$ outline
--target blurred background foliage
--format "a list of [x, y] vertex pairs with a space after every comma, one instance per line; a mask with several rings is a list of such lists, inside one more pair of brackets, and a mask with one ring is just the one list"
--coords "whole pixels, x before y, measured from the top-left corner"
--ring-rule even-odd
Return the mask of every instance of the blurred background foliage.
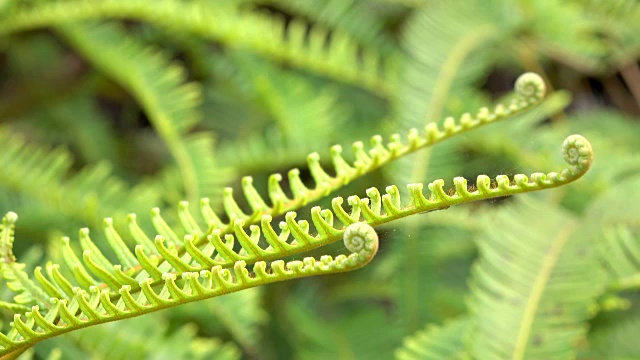
[[[572, 320], [573, 335], [554, 342], [544, 323], [532, 339], [542, 349], [531, 358], [640, 359], [640, 298], [638, 294], [640, 266], [640, 67], [640, 3], [636, 0], [478, 0], [456, 1], [406, 0], [60, 0], [1, 0], [0, 9], [0, 208], [18, 212], [16, 254], [32, 266], [54, 256], [60, 235], [74, 236], [81, 227], [99, 228], [105, 215], [122, 224], [127, 213], [147, 214], [153, 206], [160, 206], [170, 219], [179, 200], [207, 197], [218, 207], [224, 186], [239, 187], [241, 175], [251, 175], [264, 191], [268, 174], [305, 166], [306, 154], [318, 150], [326, 160], [329, 146], [418, 127], [488, 105], [506, 95], [518, 74], [531, 70], [544, 76], [551, 91], [546, 100], [531, 113], [466, 134], [402, 160], [345, 187], [337, 195], [365, 195], [365, 188], [466, 176], [524, 173], [562, 168], [558, 147], [566, 135], [580, 132], [592, 142], [597, 158], [588, 176], [571, 186], [513, 199], [473, 204], [403, 220], [381, 229], [381, 251], [371, 265], [357, 272], [272, 285], [132, 319], [78, 331], [37, 345], [24, 357], [101, 358], [329, 359], [452, 358], [466, 334], [465, 351], [477, 358], [490, 358], [485, 348], [517, 331], [520, 322], [500, 321], [519, 304], [484, 306], [479, 273], [499, 266], [483, 255], [495, 244], [515, 236], [528, 244], [553, 238], [568, 227], [578, 249], [590, 249], [578, 265], [570, 260], [559, 264], [580, 275], [576, 307], [590, 307], [590, 314]], [[424, 353], [429, 344], [438, 344], [441, 353]], [[536, 262], [522, 266], [535, 274]]]

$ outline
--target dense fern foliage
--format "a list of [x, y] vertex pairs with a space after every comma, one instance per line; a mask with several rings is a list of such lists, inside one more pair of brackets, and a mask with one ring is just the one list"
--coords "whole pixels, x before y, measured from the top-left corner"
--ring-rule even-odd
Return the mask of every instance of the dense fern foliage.
[[103, 0], [0, 1], [0, 210], [4, 215], [0, 229], [0, 354], [3, 358], [100, 359], [150, 358], [229, 359], [640, 359], [637, 335], [640, 331], [640, 157], [638, 150], [640, 103], [640, 7], [636, 0], [594, 1], [552, 0], [400, 0]]

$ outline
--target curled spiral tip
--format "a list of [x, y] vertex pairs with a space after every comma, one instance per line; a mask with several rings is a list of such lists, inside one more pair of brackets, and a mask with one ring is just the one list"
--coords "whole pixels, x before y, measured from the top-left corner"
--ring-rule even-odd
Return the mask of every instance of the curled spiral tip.
[[371, 259], [376, 253], [378, 249], [378, 236], [373, 227], [366, 223], [362, 222], [358, 222], [352, 224], [347, 227], [344, 233], [344, 243], [346, 248], [350, 251], [359, 255], [361, 259]]
[[562, 148], [563, 157], [567, 163], [580, 169], [584, 169], [589, 168], [593, 160], [593, 150], [589, 141], [581, 135], [570, 135], [564, 140]]
[[517, 94], [524, 98], [538, 100], [543, 98], [545, 94], [546, 90], [546, 86], [544, 80], [537, 74], [532, 72], [528, 72], [519, 76], [515, 83], [515, 90]]

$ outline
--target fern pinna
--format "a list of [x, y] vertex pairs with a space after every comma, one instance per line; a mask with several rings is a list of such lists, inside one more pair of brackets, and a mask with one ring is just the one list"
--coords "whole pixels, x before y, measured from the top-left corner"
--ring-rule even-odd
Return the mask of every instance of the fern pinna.
[[[282, 175], [273, 174], [268, 183], [269, 204], [253, 186], [251, 177], [242, 178], [242, 187], [251, 211], [248, 215], [238, 205], [230, 188], [225, 189], [222, 202], [228, 222], [223, 222], [205, 197], [200, 203], [200, 221], [190, 212], [188, 202], [181, 202], [178, 210], [180, 226], [169, 226], [156, 207], [151, 212], [151, 219], [156, 231], [155, 237], [141, 229], [134, 214], [127, 216], [128, 234], [117, 232], [110, 217], [104, 220], [103, 232], [119, 263], [114, 263], [92, 242], [88, 228], [79, 231], [81, 256], [74, 251], [68, 237], [62, 239], [61, 254], [64, 264], [48, 263], [44, 267], [36, 267], [32, 276], [23, 270], [25, 265], [17, 262], [12, 251], [17, 214], [10, 212], [4, 216], [0, 238], [2, 257], [2, 275], [15, 295], [13, 302], [1, 302], [1, 306], [15, 315], [8, 331], [0, 334], [0, 354], [12, 356], [42, 340], [83, 327], [132, 317], [186, 303], [222, 295], [265, 284], [310, 276], [350, 271], [367, 265], [378, 249], [378, 238], [374, 227], [414, 214], [443, 209], [453, 205], [561, 186], [581, 177], [590, 167], [593, 153], [589, 142], [579, 134], [567, 137], [561, 149], [568, 166], [559, 172], [512, 176], [500, 175], [493, 180], [484, 175], [479, 175], [473, 187], [469, 187], [465, 178], [455, 177], [451, 190], [445, 190], [445, 181], [437, 180], [427, 184], [428, 193], [424, 193], [424, 184], [407, 184], [407, 199], [403, 201], [397, 186], [387, 186], [382, 194], [376, 187], [368, 188], [366, 197], [350, 196], [345, 209], [343, 197], [334, 198], [330, 209], [310, 208], [310, 221], [297, 219], [296, 209], [322, 198], [352, 181], [400, 157], [473, 129], [528, 110], [540, 102], [544, 95], [544, 81], [534, 73], [526, 73], [517, 80], [515, 99], [507, 105], [497, 105], [493, 111], [483, 108], [476, 115], [464, 114], [460, 119], [446, 118], [441, 129], [433, 122], [422, 131], [411, 129], [404, 140], [396, 133], [386, 145], [380, 136], [373, 136], [371, 149], [366, 150], [362, 142], [353, 143], [354, 162], [350, 163], [343, 158], [338, 144], [330, 149], [335, 175], [331, 176], [321, 167], [319, 154], [308, 155], [308, 164], [315, 187], [304, 186], [298, 168], [288, 172], [291, 197], [281, 188]], [[344, 255], [313, 257], [284, 262], [284, 258], [327, 245], [343, 238], [347, 251]], [[125, 235], [137, 243], [133, 250], [126, 246]], [[273, 226], [273, 218], [283, 213], [285, 218], [277, 226]]]

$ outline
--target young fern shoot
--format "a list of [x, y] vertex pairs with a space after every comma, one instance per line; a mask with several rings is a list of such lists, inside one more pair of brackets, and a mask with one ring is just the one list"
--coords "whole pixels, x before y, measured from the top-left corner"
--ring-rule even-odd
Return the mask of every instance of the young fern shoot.
[[[491, 112], [484, 107], [475, 116], [466, 113], [458, 120], [447, 118], [441, 131], [434, 123], [426, 127], [424, 134], [411, 129], [405, 142], [396, 134], [386, 146], [378, 135], [372, 138], [373, 147], [367, 152], [361, 142], [354, 143], [355, 163], [349, 164], [342, 158], [340, 146], [333, 147], [331, 153], [337, 176], [330, 176], [323, 170], [316, 153], [309, 155], [309, 167], [316, 186], [310, 189], [304, 186], [296, 169], [289, 172], [293, 198], [287, 197], [280, 186], [281, 176], [274, 174], [269, 181], [270, 207], [255, 189], [249, 177], [242, 179], [243, 189], [252, 210], [251, 214], [243, 213], [229, 190], [225, 191], [223, 204], [230, 221], [224, 224], [214, 212], [205, 198], [201, 203], [201, 213], [206, 227], [202, 227], [190, 212], [186, 201], [180, 204], [178, 213], [182, 229], [169, 227], [157, 209], [152, 210], [151, 219], [158, 234], [153, 238], [139, 228], [134, 214], [128, 217], [130, 236], [137, 244], [133, 252], [114, 228], [112, 219], [105, 219], [104, 230], [108, 242], [119, 260], [118, 264], [111, 263], [90, 239], [88, 228], [80, 230], [81, 257], [75, 253], [68, 238], [63, 238], [62, 257], [73, 277], [64, 276], [58, 264], [48, 263], [44, 270], [37, 266], [31, 278], [13, 256], [13, 233], [17, 215], [10, 211], [4, 218], [0, 234], [1, 270], [9, 288], [16, 293], [13, 303], [0, 302], [0, 306], [14, 313], [14, 319], [6, 333], [0, 333], [0, 356], [18, 354], [39, 341], [84, 327], [137, 316], [163, 309], [275, 282], [354, 270], [366, 265], [374, 256], [378, 248], [378, 237], [373, 227], [411, 215], [446, 208], [453, 205], [557, 187], [576, 180], [587, 172], [592, 162], [593, 152], [588, 141], [580, 135], [571, 135], [563, 142], [562, 153], [569, 166], [557, 172], [514, 175], [513, 179], [501, 174], [493, 181], [485, 175], [478, 176], [475, 190], [469, 191], [465, 178], [455, 177], [453, 193], [445, 192], [443, 179], [427, 184], [428, 193], [424, 193], [424, 184], [407, 184], [409, 200], [403, 202], [395, 185], [386, 187], [384, 196], [374, 187], [367, 189], [367, 198], [347, 197], [348, 209], [343, 208], [344, 198], [333, 198], [331, 209], [313, 207], [310, 212], [311, 225], [307, 220], [298, 220], [295, 210], [308, 203], [319, 199], [359, 177], [402, 156], [475, 128], [524, 111], [538, 103], [544, 95], [544, 84], [538, 75], [529, 73], [520, 77], [516, 84], [517, 99], [507, 106], [499, 105]], [[348, 252], [335, 257], [327, 256], [285, 262], [281, 259], [330, 244], [342, 238]], [[285, 220], [275, 228], [272, 224], [273, 216], [286, 213]], [[240, 251], [233, 249], [236, 241], [240, 244]]]
[[[300, 178], [300, 169], [289, 170], [288, 177], [292, 198], [288, 197], [280, 185], [283, 178], [281, 174], [272, 174], [268, 181], [268, 196], [271, 206], [261, 197], [253, 185], [253, 179], [248, 176], [242, 179], [243, 194], [251, 208], [251, 214], [245, 214], [234, 199], [232, 187], [224, 190], [223, 203], [226, 217], [231, 220], [225, 224], [209, 205], [209, 199], [201, 199], [200, 208], [206, 230], [202, 230], [188, 210], [188, 202], [180, 203], [180, 220], [185, 233], [192, 236], [183, 242], [164, 222], [157, 208], [152, 211], [152, 220], [158, 233], [175, 244], [178, 253], [175, 257], [183, 256], [189, 251], [185, 247], [198, 248], [210, 242], [209, 235], [221, 251], [215, 259], [224, 261], [223, 267], [231, 267], [234, 261], [242, 259], [250, 263], [261, 257], [270, 260], [307, 251], [315, 247], [311, 243], [282, 244], [275, 240], [276, 236], [274, 230], [263, 230], [272, 251], [266, 252], [255, 247], [239, 229], [246, 225], [260, 223], [263, 229], [275, 216], [282, 215], [325, 197], [349, 183], [401, 157], [431, 146], [457, 135], [527, 111], [539, 103], [545, 95], [545, 83], [536, 73], [525, 73], [518, 78], [515, 85], [515, 97], [509, 104], [498, 104], [493, 111], [482, 107], [474, 116], [466, 112], [457, 120], [452, 117], [445, 118], [442, 129], [434, 122], [426, 126], [423, 133], [415, 129], [409, 130], [404, 143], [399, 133], [392, 135], [389, 142], [385, 145], [381, 136], [377, 135], [371, 138], [371, 147], [367, 152], [361, 141], [353, 143], [353, 154], [356, 160], [350, 165], [342, 156], [342, 146], [336, 145], [331, 148], [331, 156], [336, 176], [331, 176], [321, 167], [319, 153], [313, 153], [308, 156], [308, 166], [315, 184], [311, 189], [305, 186]], [[128, 218], [131, 235], [140, 246], [135, 255], [123, 255], [121, 261], [132, 260], [136, 256], [145, 258], [144, 262], [167, 261], [165, 249], [157, 250], [150, 240], [150, 236], [144, 234], [137, 224], [135, 214]], [[233, 248], [234, 241], [229, 234], [234, 234], [249, 256], [242, 257], [225, 248]], [[105, 223], [105, 233], [112, 234], [114, 239], [120, 238], [111, 225]], [[137, 274], [142, 267], [124, 268]], [[287, 215], [287, 223], [294, 222], [295, 214]], [[281, 238], [289, 230], [282, 226]], [[142, 250], [149, 251], [148, 257]], [[213, 251], [211, 246], [206, 251]]]

